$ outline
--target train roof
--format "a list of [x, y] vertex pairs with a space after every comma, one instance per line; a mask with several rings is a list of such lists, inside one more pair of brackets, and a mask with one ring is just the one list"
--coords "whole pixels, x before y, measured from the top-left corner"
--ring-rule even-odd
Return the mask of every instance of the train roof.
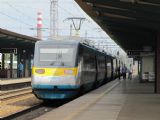
[[87, 43], [87, 40], [77, 39], [78, 38], [74, 39], [76, 38], [71, 39], [73, 38], [69, 39], [71, 38], [65, 38], [67, 39], [59, 40], [54, 39], [52, 40], [45, 40], [36, 42], [36, 44], [50, 44], [63, 43], [65, 46], [65, 44], [68, 45], [79, 45], [80, 44], [84, 46], [94, 50], [94, 51], [99, 53], [104, 54], [108, 57], [112, 58], [116, 58], [112, 56], [107, 54], [106, 52], [94, 47], [92, 44], [92, 46]]
[[79, 44], [81, 42], [78, 40], [79, 41], [75, 40], [44, 40], [42, 41], [38, 41], [37, 44], [53, 44], [56, 43], [54, 44], [58, 43], [69, 44]]

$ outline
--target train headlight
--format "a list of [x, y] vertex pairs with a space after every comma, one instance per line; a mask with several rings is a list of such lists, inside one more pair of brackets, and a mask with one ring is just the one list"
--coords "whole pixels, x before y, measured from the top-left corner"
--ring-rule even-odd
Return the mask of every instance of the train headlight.
[[45, 69], [37, 69], [36, 68], [35, 73], [41, 74], [44, 74], [45, 73]]
[[64, 70], [64, 73], [70, 75], [74, 73], [74, 71], [72, 70]]

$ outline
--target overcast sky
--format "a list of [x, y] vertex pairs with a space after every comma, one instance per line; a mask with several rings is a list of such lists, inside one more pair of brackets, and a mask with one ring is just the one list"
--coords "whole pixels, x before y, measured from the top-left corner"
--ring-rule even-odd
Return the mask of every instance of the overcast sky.
[[[37, 12], [40, 11], [42, 12], [43, 16], [43, 27], [45, 28], [49, 28], [50, 24], [50, 16], [49, 18], [50, 12], [50, 0], [0, 0], [0, 23], [0, 27], [24, 34], [31, 35], [29, 36], [34, 36], [36, 35], [36, 31], [31, 30], [30, 28], [35, 28], [36, 26], [37, 20], [36, 22], [37, 16]], [[58, 4], [59, 14], [59, 34], [62, 35], [68, 35], [70, 27], [69, 28], [70, 22], [64, 22], [65, 19], [69, 17], [76, 17], [76, 16], [80, 17], [84, 17], [88, 19], [89, 19], [90, 22], [84, 22], [81, 32], [81, 36], [84, 36], [86, 29], [89, 35], [95, 32], [99, 31], [96, 29], [100, 27], [94, 23], [80, 8], [74, 1], [75, 0], [59, 0], [59, 6]], [[45, 36], [49, 36], [46, 34], [49, 33], [49, 29], [48, 29], [44, 31], [43, 31]]]
[[[43, 15], [43, 28], [46, 28], [43, 32], [44, 39], [47, 39], [49, 36], [50, 16], [50, 0], [0, 0], [0, 28], [2, 28], [10, 30], [19, 33], [35, 37], [36, 35], [36, 30], [31, 29], [36, 28], [37, 20], [37, 11], [41, 11]], [[69, 36], [70, 32], [70, 26], [71, 22], [68, 21], [64, 22], [65, 19], [69, 17], [84, 17], [90, 21], [85, 21], [82, 26], [80, 33], [80, 36], [83, 37], [85, 36], [85, 32], [87, 31], [87, 36], [90, 37], [90, 36], [95, 37], [107, 37], [108, 39], [108, 35], [103, 32], [100, 28], [89, 16], [84, 13], [74, 0], [59, 0], [58, 10], [59, 12], [58, 25], [59, 23], [59, 35], [64, 36]], [[112, 40], [106, 39], [105, 40], [108, 41], [106, 40], [110, 41]], [[101, 41], [104, 41], [104, 39], [101, 39]]]

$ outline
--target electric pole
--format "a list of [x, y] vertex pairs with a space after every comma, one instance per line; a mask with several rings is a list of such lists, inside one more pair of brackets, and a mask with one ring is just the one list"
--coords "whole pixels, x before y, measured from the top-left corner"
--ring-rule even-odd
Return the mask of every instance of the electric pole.
[[79, 17], [70, 17], [64, 20], [65, 21], [71, 21], [73, 25], [74, 29], [76, 32], [76, 36], [79, 36], [79, 32], [83, 23], [86, 19], [87, 18]]
[[51, 4], [50, 5], [50, 38], [54, 38], [58, 36], [58, 0], [50, 0]]

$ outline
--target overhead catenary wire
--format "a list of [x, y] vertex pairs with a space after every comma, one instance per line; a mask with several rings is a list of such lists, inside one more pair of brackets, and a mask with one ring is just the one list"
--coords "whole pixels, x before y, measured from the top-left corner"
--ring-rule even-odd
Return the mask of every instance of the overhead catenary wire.
[[[62, 8], [59, 4], [58, 6], [60, 9], [61, 7], [61, 9], [72, 17], [78, 17], [72, 13], [68, 10], [63, 7]], [[85, 18], [85, 17], [80, 10], [78, 10], [79, 12], [77, 13], [81, 13], [81, 16]], [[87, 24], [86, 24], [92, 31], [93, 29], [93, 28]], [[78, 9], [77, 6], [76, 9]], [[73, 4], [73, 1], [72, 2]]]
[[28, 19], [32, 19], [33, 21], [34, 18], [23, 12], [15, 7], [14, 6], [14, 5], [7, 2], [6, 3], [9, 7], [14, 9], [14, 10], [22, 15], [24, 16], [22, 17], [28, 17]]
[[32, 25], [18, 19], [14, 17], [4, 13], [0, 11], [0, 14], [5, 16], [15, 21], [19, 22], [28, 26], [34, 26]]
[[[107, 42], [109, 38], [113, 43], [114, 44], [116, 44], [111, 38], [106, 35], [107, 36], [102, 38], [100, 34], [99, 33], [99, 37], [86, 37], [88, 38], [92, 38], [94, 41], [94, 39], [98, 40], [96, 39], [103, 40], [107, 40]], [[74, 17], [75, 17], [75, 15], [69, 11], [67, 11], [69, 10], [64, 8], [60, 6], [58, 6], [68, 14]], [[79, 14], [80, 12], [81, 16], [86, 17], [84, 15], [77, 5], [76, 6], [75, 3], [71, 2], [75, 5], [74, 6], [74, 8], [75, 6]], [[91, 30], [96, 29], [90, 26], [91, 25], [86, 24]], [[94, 24], [92, 22], [89, 23]], [[101, 31], [103, 30], [100, 28], [98, 28], [102, 30]], [[117, 44], [116, 46], [118, 46]], [[93, 26], [93, 25], [92, 24], [92, 26]], [[101, 33], [101, 32], [100, 31], [100, 33]]]
[[[14, 5], [7, 2], [5, 2], [10, 8], [14, 9], [14, 10], [22, 15], [24, 16], [22, 17], [26, 17], [30, 20], [36, 21], [35, 20], [35, 18], [23, 12], [14, 6]], [[49, 27], [48, 24], [43, 23], [44, 25]], [[35, 9], [37, 12], [37, 8], [33, 8], [31, 9]], [[30, 10], [30, 7], [28, 7], [29, 8]], [[26, 7], [26, 6], [25, 5], [25, 7]], [[43, 17], [43, 19], [44, 19], [44, 18]]]
[[[34, 18], [21, 11], [21, 10], [19, 10], [17, 7], [15, 7], [15, 5], [9, 3], [11, 3], [5, 2], [10, 8], [14, 9], [16, 12], [20, 13], [21, 15], [23, 15], [29, 19], [31, 20], [34, 20]], [[72, 16], [76, 16], [72, 13], [63, 7], [62, 7], [59, 5], [58, 7], [60, 8], [68, 14]], [[10, 18], [20, 22], [19, 22], [27, 25], [27, 24], [31, 26], [34, 26], [34, 25], [30, 25], [30, 24], [28, 24], [28, 23], [20, 21], [22, 21], [16, 18], [14, 18], [14, 17], [10, 16]], [[23, 6], [23, 7], [26, 7], [26, 8], [33, 9], [37, 10], [37, 8], [34, 8], [34, 7]], [[48, 26], [46, 28], [49, 28], [49, 25], [48, 24], [45, 24], [45, 22], [43, 23], [45, 26]], [[87, 24], [88, 27], [90, 27], [91, 29], [94, 29], [90, 27], [89, 25]], [[82, 14], [82, 12], [80, 12]], [[4, 15], [3, 13], [2, 14]], [[72, 1], [73, 2], [73, 1]], [[8, 15], [9, 16], [9, 15]], [[84, 16], [84, 15], [83, 15]], [[44, 20], [45, 21], [45, 20]]]

